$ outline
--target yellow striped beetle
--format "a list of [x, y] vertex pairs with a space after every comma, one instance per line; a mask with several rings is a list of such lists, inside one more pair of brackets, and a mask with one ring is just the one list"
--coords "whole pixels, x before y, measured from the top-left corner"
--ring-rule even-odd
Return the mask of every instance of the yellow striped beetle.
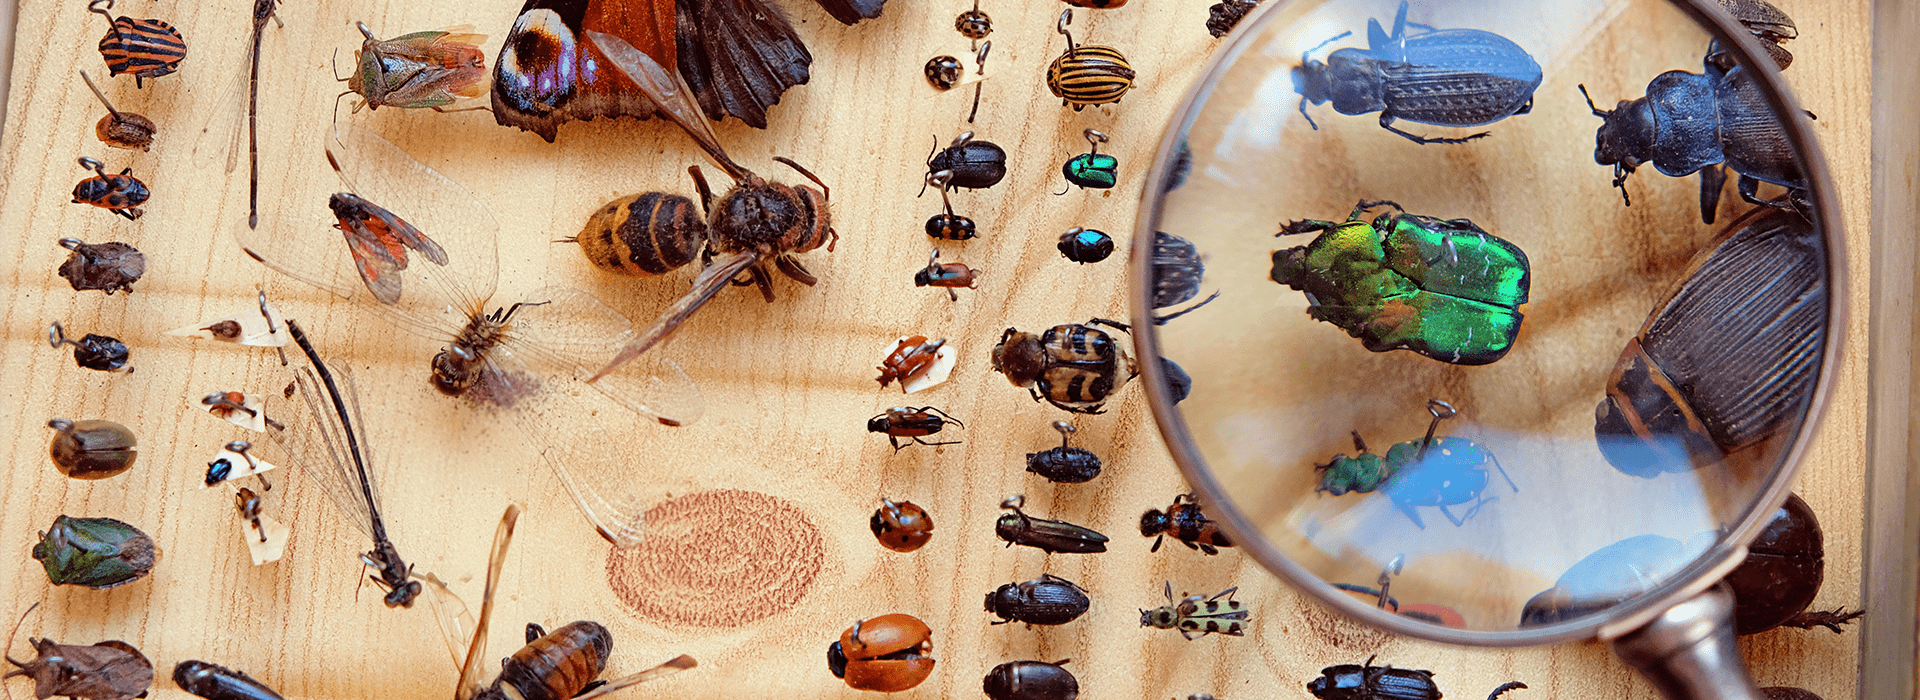
[[1067, 37], [1067, 50], [1052, 62], [1048, 69], [1047, 82], [1052, 94], [1063, 99], [1063, 106], [1072, 106], [1077, 112], [1088, 106], [1117, 102], [1132, 86], [1136, 74], [1124, 55], [1113, 47], [1094, 45], [1076, 45], [1066, 27], [1071, 21], [1073, 11], [1069, 8], [1061, 14], [1056, 30]]

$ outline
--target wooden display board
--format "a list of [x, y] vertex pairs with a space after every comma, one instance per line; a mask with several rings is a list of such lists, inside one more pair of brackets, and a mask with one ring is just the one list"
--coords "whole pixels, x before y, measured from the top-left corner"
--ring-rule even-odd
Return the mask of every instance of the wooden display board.
[[[367, 542], [311, 483], [282, 471], [267, 509], [294, 529], [285, 560], [253, 567], [237, 535], [230, 492], [197, 488], [207, 460], [242, 432], [187, 405], [214, 390], [278, 391], [287, 378], [272, 352], [169, 337], [164, 331], [249, 308], [260, 289], [311, 330], [323, 352], [357, 372], [380, 451], [392, 539], [413, 564], [447, 579], [476, 611], [492, 527], [509, 501], [528, 508], [506, 566], [490, 648], [495, 659], [519, 647], [521, 624], [600, 620], [616, 637], [612, 673], [632, 672], [687, 652], [701, 667], [629, 694], [854, 697], [824, 669], [824, 648], [857, 619], [907, 611], [932, 625], [938, 669], [911, 697], [976, 697], [985, 671], [1006, 660], [1070, 660], [1086, 697], [1300, 698], [1323, 666], [1366, 661], [1429, 669], [1449, 697], [1474, 698], [1511, 679], [1530, 685], [1507, 698], [1655, 697], [1598, 642], [1518, 649], [1459, 648], [1388, 635], [1327, 612], [1230, 548], [1211, 558], [1173, 544], [1149, 554], [1137, 518], [1185, 491], [1137, 387], [1127, 387], [1104, 415], [1076, 417], [1076, 442], [1106, 459], [1106, 473], [1087, 485], [1050, 485], [1023, 471], [1025, 454], [1060, 444], [1048, 422], [1064, 417], [991, 371], [988, 356], [1003, 330], [1126, 316], [1124, 257], [1078, 267], [1054, 251], [1058, 234], [1076, 225], [1106, 230], [1127, 245], [1144, 175], [1169, 115], [1219, 43], [1205, 34], [1206, 0], [1137, 0], [1118, 10], [1076, 12], [1075, 40], [1121, 47], [1140, 74], [1120, 104], [1071, 112], [1044, 89], [1045, 66], [1063, 50], [1055, 2], [983, 3], [996, 24], [978, 121], [965, 124], [972, 90], [935, 93], [921, 75], [925, 59], [968, 49], [951, 22], [971, 1], [892, 0], [881, 18], [844, 28], [811, 2], [783, 2], [815, 58], [811, 83], [788, 92], [763, 132], [730, 120], [716, 128], [735, 160], [792, 183], [772, 156], [791, 156], [829, 183], [838, 246], [803, 255], [819, 286], [777, 280], [771, 305], [750, 289], [724, 291], [666, 346], [702, 388], [709, 408], [700, 422], [673, 430], [639, 421], [617, 441], [635, 467], [679, 474], [674, 500], [655, 511], [662, 538], [635, 554], [615, 553], [588, 529], [519, 429], [438, 396], [424, 380], [434, 343], [395, 333], [384, 320], [249, 261], [226, 231], [245, 218], [246, 166], [193, 155], [205, 127], [233, 123], [249, 38], [248, 2], [120, 2], [115, 11], [172, 22], [192, 47], [179, 72], [136, 90], [128, 76], [106, 81], [115, 104], [160, 123], [151, 152], [108, 151], [92, 135], [102, 109], [73, 70], [105, 74], [96, 49], [104, 23], [75, 0], [22, 2], [0, 165], [0, 278], [9, 300], [0, 310], [0, 452], [9, 468], [0, 500], [0, 618], [42, 602], [7, 653], [24, 659], [28, 634], [75, 645], [122, 638], [157, 664], [156, 697], [185, 697], [164, 676], [189, 657], [241, 668], [292, 698], [424, 697], [451, 694], [458, 673], [427, 609], [385, 609], [358, 564]], [[605, 120], [561, 126], [557, 144], [495, 125], [489, 114], [340, 110], [473, 191], [500, 221], [500, 301], [550, 283], [577, 285], [643, 325], [686, 289], [691, 270], [640, 280], [599, 273], [566, 243], [597, 205], [645, 189], [694, 195], [686, 166], [712, 167], [681, 132], [663, 121]], [[1867, 391], [1869, 62], [1867, 2], [1777, 1], [1801, 26], [1787, 80], [1812, 112], [1849, 226], [1846, 362], [1798, 488], [1826, 526], [1827, 578], [1816, 607], [1858, 606]], [[285, 2], [261, 49], [260, 135], [280, 156], [261, 162], [262, 190], [319, 201], [338, 188], [319, 146], [361, 20], [382, 36], [466, 23], [479, 28], [490, 65], [520, 2]], [[1010, 174], [1002, 185], [953, 197], [983, 234], [942, 254], [986, 273], [956, 301], [911, 283], [932, 248], [921, 223], [941, 207], [933, 191], [917, 199], [929, 145], [970, 129], [1008, 149]], [[150, 578], [109, 591], [50, 586], [27, 550], [60, 513], [127, 520], [153, 536], [163, 553]], [[1778, 629], [1740, 642], [1760, 685], [1799, 685], [1830, 699], [1854, 696], [1858, 634]], [[45, 422], [52, 417], [116, 419], [139, 434], [140, 460], [131, 472], [102, 482], [69, 481], [49, 467]], [[1138, 609], [1160, 605], [1162, 580], [1193, 593], [1234, 587], [1255, 612], [1246, 638], [1186, 639], [1138, 626]], [[982, 594], [1048, 572], [1092, 590], [1092, 612], [1066, 627], [989, 626]], [[62, 237], [131, 242], [148, 255], [148, 271], [130, 296], [72, 292], [56, 274]], [[1114, 537], [1110, 553], [1082, 557], [1003, 547], [990, 530], [1002, 498], [1022, 492], [1032, 512], [1091, 526]], [[962, 354], [949, 384], [907, 397], [873, 384], [873, 367], [898, 335], [946, 337]], [[84, 154], [133, 171], [154, 190], [145, 217], [133, 223], [68, 201]], [[893, 451], [864, 421], [897, 405], [936, 405], [967, 422], [958, 445]], [[866, 522], [882, 496], [925, 505], [938, 525], [932, 544], [904, 556], [877, 547]], [[46, 326], [58, 319], [72, 332], [116, 335], [133, 347], [134, 374], [89, 373], [46, 345]], [[1122, 164], [1120, 188], [1061, 194], [1060, 163], [1086, 150], [1083, 128], [1104, 130]], [[1554, 203], [1575, 219], [1623, 220], [1617, 200]], [[1607, 178], [1601, 165], [1572, 163], [1541, 177]], [[1634, 187], [1693, 188], [1646, 170]]]

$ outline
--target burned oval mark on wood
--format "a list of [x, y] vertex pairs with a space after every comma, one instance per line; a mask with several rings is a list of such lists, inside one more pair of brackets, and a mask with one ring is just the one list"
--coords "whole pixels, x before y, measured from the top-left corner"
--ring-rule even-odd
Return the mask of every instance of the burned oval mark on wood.
[[790, 609], [809, 593], [823, 568], [824, 542], [817, 525], [794, 503], [766, 494], [741, 490], [717, 490], [691, 494], [656, 505], [645, 513], [649, 533], [636, 547], [611, 550], [607, 564], [608, 585], [633, 614], [645, 620], [673, 627], [737, 628]]

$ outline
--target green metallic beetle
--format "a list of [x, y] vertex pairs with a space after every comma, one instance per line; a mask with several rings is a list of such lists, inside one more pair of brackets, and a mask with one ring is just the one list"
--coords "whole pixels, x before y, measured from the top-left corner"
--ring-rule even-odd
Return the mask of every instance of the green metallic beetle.
[[1117, 183], [1118, 160], [1115, 156], [1097, 153], [1099, 144], [1107, 142], [1109, 138], [1100, 131], [1089, 128], [1084, 130], [1084, 134], [1091, 145], [1089, 153], [1076, 156], [1068, 160], [1063, 166], [1062, 171], [1065, 178], [1072, 184], [1083, 188], [1108, 189], [1115, 187]]
[[107, 589], [133, 582], [147, 575], [154, 564], [156, 552], [151, 538], [132, 525], [110, 518], [72, 518], [61, 514], [32, 549], [32, 556], [42, 563], [50, 582], [57, 585], [82, 585], [97, 589]]
[[[1498, 361], [1512, 348], [1523, 317], [1516, 308], [1527, 302], [1531, 271], [1525, 253], [1515, 245], [1492, 235], [1466, 219], [1444, 220], [1406, 213], [1396, 202], [1361, 200], [1345, 223], [1307, 220], [1285, 223], [1277, 235], [1324, 232], [1306, 246], [1277, 250], [1272, 255], [1271, 280], [1307, 293], [1310, 317], [1342, 327], [1373, 353], [1405, 348], [1451, 365], [1480, 365]], [[1360, 218], [1365, 210], [1386, 205], [1397, 211], [1382, 214], [1369, 223]]]

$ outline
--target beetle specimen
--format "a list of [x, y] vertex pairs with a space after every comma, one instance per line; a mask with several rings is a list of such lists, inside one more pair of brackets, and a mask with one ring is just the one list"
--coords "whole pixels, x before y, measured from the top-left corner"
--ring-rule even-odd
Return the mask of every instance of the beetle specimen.
[[[486, 41], [485, 35], [468, 33], [465, 27], [412, 33], [385, 40], [377, 40], [365, 22], [355, 22], [365, 39], [361, 49], [355, 52], [355, 69], [346, 79], [349, 91], [363, 96], [362, 105], [372, 110], [384, 105], [405, 108], [429, 108], [439, 112], [458, 111], [443, 108], [463, 98], [475, 98], [486, 92], [484, 56], [477, 45]], [[479, 111], [486, 107], [470, 107]]]
[[932, 177], [943, 170], [953, 172], [945, 186], [962, 189], [976, 189], [989, 188], [999, 183], [1007, 173], [1006, 152], [998, 145], [988, 141], [975, 139], [974, 132], [968, 131], [957, 136], [946, 149], [938, 149], [936, 137], [935, 147], [938, 152], [931, 152], [927, 161], [928, 184], [935, 184]]
[[83, 168], [93, 172], [95, 176], [78, 182], [73, 191], [73, 203], [87, 204], [108, 210], [131, 221], [140, 218], [144, 212], [140, 207], [150, 196], [150, 192], [145, 184], [131, 175], [131, 168], [125, 168], [118, 174], [106, 173], [102, 161], [89, 157], [82, 157], [77, 160]]
[[1114, 251], [1114, 242], [1108, 234], [1097, 230], [1075, 227], [1062, 234], [1056, 247], [1069, 260], [1080, 264], [1095, 263], [1105, 260]]
[[932, 673], [937, 661], [929, 656], [932, 652], [931, 630], [925, 623], [910, 615], [893, 613], [866, 620], [859, 620], [828, 648], [828, 665], [831, 672], [854, 689], [889, 693], [907, 690], [917, 686]]
[[583, 253], [594, 266], [608, 272], [638, 277], [655, 276], [679, 269], [695, 259], [707, 234], [707, 226], [689, 197], [663, 192], [644, 192], [617, 199], [596, 210], [577, 236], [557, 241], [580, 244]]
[[925, 223], [926, 234], [930, 237], [941, 240], [968, 240], [977, 236], [977, 226], [971, 218], [954, 214], [948, 191], [955, 172], [948, 170], [942, 170], [928, 175], [927, 183], [935, 187], [940, 191], [943, 202], [944, 213], [932, 216]]
[[1790, 495], [1748, 547], [1748, 555], [1724, 580], [1730, 587], [1735, 600], [1734, 617], [1736, 635], [1753, 634], [1780, 626], [1808, 629], [1818, 626], [1840, 633], [1840, 627], [1864, 614], [1864, 610], [1807, 611], [1819, 591], [1824, 572], [1824, 537], [1815, 514], [1797, 494]]
[[183, 690], [208, 700], [284, 700], [280, 694], [263, 683], [240, 671], [199, 660], [188, 660], [177, 663], [172, 674], [173, 681]]
[[1308, 57], [1316, 50], [1351, 34], [1343, 33], [1306, 52], [1292, 74], [1294, 90], [1302, 96], [1298, 110], [1317, 129], [1306, 109], [1308, 102], [1318, 105], [1331, 100], [1337, 112], [1351, 116], [1379, 111], [1381, 128], [1420, 144], [1458, 144], [1489, 135], [1487, 131], [1458, 138], [1428, 138], [1393, 127], [1396, 118], [1418, 123], [1458, 127], [1484, 126], [1531, 110], [1534, 89], [1542, 82], [1542, 69], [1524, 49], [1498, 34], [1476, 29], [1434, 29], [1410, 36], [1406, 33], [1409, 3], [1401, 1], [1390, 36], [1376, 19], [1368, 19], [1368, 49], [1346, 48], [1332, 52], [1324, 64]]
[[144, 533], [129, 524], [110, 518], [76, 518], [60, 515], [47, 531], [40, 533], [39, 540], [32, 549], [32, 557], [41, 562], [50, 582], [56, 585], [81, 585], [96, 589], [108, 589], [134, 582], [150, 573], [156, 553], [152, 540]]
[[1102, 413], [1105, 401], [1138, 373], [1135, 363], [1124, 347], [1106, 332], [1092, 326], [1102, 325], [1130, 333], [1129, 325], [1095, 317], [1085, 324], [1064, 324], [1053, 327], [1038, 335], [1007, 328], [992, 353], [992, 366], [1017, 387], [1028, 388], [1035, 401], [1045, 400], [1056, 407], [1070, 412], [1092, 414]]
[[1677, 540], [1657, 535], [1647, 534], [1627, 538], [1604, 547], [1582, 558], [1561, 575], [1553, 587], [1534, 596], [1524, 604], [1519, 624], [1523, 627], [1551, 624], [1577, 618], [1608, 609], [1625, 600], [1650, 590], [1678, 571], [1699, 553]]
[[1046, 81], [1051, 92], [1063, 100], [1063, 106], [1072, 106], [1077, 113], [1087, 106], [1118, 102], [1133, 85], [1135, 72], [1123, 54], [1115, 48], [1101, 45], [1076, 45], [1067, 27], [1072, 22], [1072, 8], [1066, 8], [1056, 23], [1056, 31], [1066, 37], [1067, 49], [1049, 65]]
[[131, 468], [137, 457], [137, 439], [130, 429], [115, 422], [103, 420], [86, 420], [74, 421], [56, 418], [46, 424], [57, 432], [49, 447], [50, 458], [61, 473], [71, 478], [86, 480], [98, 480], [115, 476]]
[[[1781, 70], [1785, 70], [1792, 62], [1792, 54], [1783, 47], [1784, 42], [1797, 37], [1797, 28], [1787, 14], [1765, 0], [1719, 0], [1719, 4], [1736, 20], [1746, 27], [1759, 40], [1760, 45]], [[1725, 51], [1716, 39], [1710, 43], [1707, 61], [1723, 69], [1729, 69], [1736, 65], [1730, 52]]]
[[1199, 637], [1216, 633], [1231, 636], [1243, 636], [1251, 611], [1242, 603], [1231, 598], [1238, 588], [1233, 586], [1209, 598], [1203, 594], [1188, 596], [1175, 601], [1169, 581], [1163, 583], [1168, 605], [1151, 610], [1141, 609], [1141, 626], [1165, 629], [1178, 629], [1184, 638], [1190, 641]]
[[1192, 379], [1180, 365], [1163, 356], [1158, 358], [1166, 377], [1167, 389], [1174, 403], [1178, 403], [1186, 399], [1191, 391]]
[[924, 509], [908, 501], [895, 502], [883, 497], [880, 507], [875, 511], [870, 520], [870, 528], [883, 547], [894, 551], [905, 553], [915, 551], [925, 545], [931, 539], [934, 523]]
[[74, 291], [101, 290], [110, 296], [117, 291], [132, 292], [131, 285], [143, 276], [146, 262], [144, 254], [129, 244], [118, 242], [90, 244], [76, 238], [69, 237], [58, 240], [59, 245], [72, 251], [67, 259], [58, 269], [58, 274], [67, 280]]
[[915, 335], [900, 338], [877, 368], [881, 374], [874, 379], [884, 388], [895, 379], [900, 380], [903, 393], [912, 393], [943, 383], [949, 375], [955, 361], [952, 348], [946, 346], [946, 339], [929, 340], [924, 336]]
[[1103, 466], [1099, 457], [1088, 450], [1067, 445], [1071, 435], [1076, 429], [1070, 423], [1055, 420], [1051, 426], [1062, 435], [1062, 446], [1026, 455], [1027, 471], [1040, 475], [1053, 483], [1084, 483], [1098, 476]]
[[1259, 0], [1221, 0], [1209, 8], [1209, 16], [1205, 26], [1211, 37], [1223, 38], [1257, 5]]
[[[1466, 219], [1445, 220], [1407, 213], [1395, 202], [1361, 200], [1344, 223], [1302, 219], [1282, 225], [1277, 236], [1322, 232], [1309, 245], [1273, 251], [1271, 280], [1308, 294], [1308, 317], [1336, 325], [1373, 352], [1407, 349], [1436, 360], [1462, 366], [1494, 363], [1511, 350], [1524, 316], [1517, 309], [1528, 301], [1530, 267], [1526, 254], [1518, 246], [1492, 235]], [[1381, 206], [1392, 207], [1369, 223], [1361, 218], [1366, 210]]]
[[[210, 487], [225, 481], [242, 479], [248, 477], [258, 477], [266, 490], [271, 490], [271, 485], [263, 474], [277, 466], [253, 455], [251, 443], [244, 441], [231, 441], [225, 445], [217, 457], [207, 465], [208, 469], [204, 478], [203, 487]], [[276, 421], [271, 424], [275, 430], [284, 430], [286, 426]]]
[[[56, 696], [94, 700], [129, 700], [146, 697], [153, 680], [153, 666], [138, 649], [120, 640], [110, 640], [86, 646], [59, 644], [49, 639], [29, 637], [37, 656], [33, 661], [21, 662], [6, 654], [6, 660], [18, 668], [0, 677], [26, 676], [36, 680], [35, 698], [43, 700]], [[36, 603], [22, 615], [21, 621], [37, 607]], [[11, 632], [8, 638], [9, 647], [12, 640]]]
[[148, 151], [157, 128], [151, 120], [137, 113], [118, 111], [82, 68], [78, 72], [91, 91], [110, 113], [97, 122], [95, 131], [97, 138], [110, 147]]
[[76, 341], [67, 336], [61, 323], [55, 320], [50, 326], [48, 332], [49, 344], [56, 349], [69, 345], [73, 346], [73, 355], [76, 365], [85, 369], [107, 372], [116, 372], [124, 369], [131, 374], [133, 370], [127, 366], [130, 352], [125, 344], [113, 337], [95, 334], [87, 334]]
[[[1453, 405], [1431, 398], [1427, 408], [1434, 417], [1423, 440], [1398, 443], [1389, 448], [1384, 457], [1370, 453], [1357, 431], [1353, 432], [1357, 456], [1338, 455], [1327, 464], [1314, 467], [1322, 475], [1316, 491], [1325, 491], [1337, 496], [1350, 492], [1367, 493], [1377, 489], [1383, 490], [1399, 509], [1420, 528], [1426, 527], [1416, 508], [1436, 505], [1455, 526], [1461, 526], [1483, 506], [1497, 499], [1481, 497], [1490, 479], [1486, 466], [1491, 464], [1517, 494], [1518, 489], [1494, 456], [1475, 442], [1461, 437], [1433, 437], [1439, 423], [1458, 414]], [[1447, 506], [1475, 503], [1465, 514], [1456, 517]]]
[[979, 8], [979, 0], [975, 0], [973, 8], [958, 15], [955, 21], [955, 29], [964, 36], [972, 40], [984, 39], [991, 34], [992, 29], [991, 18]]
[[259, 534], [259, 541], [265, 544], [268, 540], [267, 532], [262, 522], [262, 511], [263, 502], [261, 497], [249, 488], [243, 487], [236, 492], [236, 509], [242, 519], [250, 522], [253, 530]]
[[[1805, 210], [1807, 181], [1786, 139], [1785, 127], [1771, 111], [1749, 69], [1738, 65], [1726, 70], [1708, 62], [1701, 75], [1678, 70], [1664, 72], [1648, 84], [1645, 98], [1619, 101], [1614, 110], [1600, 110], [1580, 86], [1594, 116], [1604, 119], [1596, 134], [1595, 162], [1614, 167], [1613, 185], [1620, 190], [1624, 202], [1631, 205], [1624, 184], [1638, 166], [1650, 160], [1659, 172], [1675, 178], [1701, 172], [1700, 210], [1703, 222], [1714, 223], [1726, 176], [1721, 164], [1739, 174], [1737, 190], [1746, 202], [1764, 206]], [[1762, 200], [1757, 194], [1760, 181], [1779, 185], [1789, 190], [1786, 201]]]
[[1089, 610], [1090, 602], [1085, 589], [1066, 579], [1049, 574], [1043, 574], [1041, 578], [1020, 583], [1003, 584], [985, 596], [985, 610], [1001, 618], [989, 624], [998, 625], [1016, 621], [1032, 625], [1061, 625], [1076, 619]]
[[940, 432], [948, 424], [965, 427], [961, 421], [932, 406], [925, 406], [917, 408], [903, 407], [890, 408], [870, 419], [867, 425], [868, 431], [886, 434], [896, 453], [910, 443], [902, 443], [898, 438], [907, 437], [914, 443], [931, 446], [959, 444], [959, 441], [937, 442], [926, 442], [922, 437]]
[[1001, 509], [1011, 511], [998, 517], [995, 526], [996, 534], [1008, 543], [1007, 547], [1017, 544], [1036, 548], [1049, 553], [1097, 553], [1106, 551], [1107, 536], [1088, 528], [1063, 521], [1032, 517], [1023, 512], [1024, 495], [1007, 497], [1001, 504]]
[[983, 680], [983, 690], [990, 700], [1075, 700], [1079, 692], [1078, 680], [1062, 666], [1071, 660], [1063, 660], [1053, 663], [1025, 660], [1002, 663], [990, 670]]
[[136, 87], [143, 87], [144, 78], [155, 78], [175, 72], [186, 53], [186, 45], [179, 31], [166, 22], [152, 19], [134, 19], [123, 16], [116, 18], [109, 13], [115, 0], [92, 0], [88, 5], [88, 11], [102, 15], [109, 21], [109, 31], [99, 42], [99, 49], [111, 75], [130, 73], [136, 76]]
[[958, 59], [952, 56], [942, 55], [930, 59], [924, 67], [924, 74], [930, 85], [939, 90], [949, 90], [958, 85], [960, 80], [963, 76], [964, 67]]
[[[1205, 269], [1195, 246], [1184, 238], [1161, 231], [1156, 231], [1151, 263], [1154, 287], [1152, 305], [1154, 309], [1167, 308], [1187, 301], [1198, 295]], [[1206, 299], [1178, 311], [1153, 317], [1156, 325], [1161, 325], [1208, 304], [1220, 295], [1217, 291]]]
[[1191, 493], [1176, 495], [1172, 504], [1164, 513], [1156, 509], [1151, 509], [1142, 515], [1140, 522], [1141, 536], [1156, 538], [1149, 552], [1157, 552], [1166, 534], [1171, 534], [1184, 545], [1208, 555], [1216, 555], [1219, 547], [1229, 547], [1234, 546], [1215, 523], [1204, 515], [1197, 500]]
[[[1323, 668], [1322, 676], [1307, 683], [1306, 688], [1314, 697], [1325, 700], [1437, 700], [1442, 697], [1440, 689], [1432, 679], [1433, 672], [1427, 670], [1395, 668], [1389, 665], [1377, 667], [1371, 665], [1375, 657], [1370, 657], [1364, 665], [1342, 664]], [[1527, 688], [1526, 684], [1516, 681], [1500, 685], [1488, 696], [1488, 700], [1494, 700], [1510, 690]]]
[[1063, 176], [1072, 184], [1083, 188], [1108, 189], [1114, 187], [1117, 183], [1118, 159], [1111, 155], [1098, 153], [1098, 145], [1109, 141], [1108, 137], [1102, 132], [1089, 128], [1082, 131], [1090, 144], [1090, 153], [1075, 156], [1062, 165]]
[[937, 263], [939, 251], [936, 247], [932, 252], [928, 266], [917, 272], [914, 277], [915, 286], [922, 287], [931, 286], [945, 288], [951, 301], [957, 301], [957, 295], [952, 289], [957, 288], [966, 288], [973, 289], [980, 271], [969, 268], [963, 263]]
[[1810, 402], [1824, 342], [1827, 298], [1823, 243], [1812, 225], [1796, 214], [1759, 207], [1729, 226], [1713, 246], [1693, 257], [1684, 281], [1650, 315], [1637, 336], [1627, 344], [1607, 383], [1606, 396], [1596, 408], [1595, 434], [1603, 457], [1621, 472], [1648, 478], [1719, 462], [1725, 454], [1745, 448], [1795, 424]]
[[195, 403], [214, 417], [256, 432], [264, 432], [267, 428], [265, 415], [263, 411], [264, 397], [257, 393], [252, 395], [237, 391], [212, 392]]

